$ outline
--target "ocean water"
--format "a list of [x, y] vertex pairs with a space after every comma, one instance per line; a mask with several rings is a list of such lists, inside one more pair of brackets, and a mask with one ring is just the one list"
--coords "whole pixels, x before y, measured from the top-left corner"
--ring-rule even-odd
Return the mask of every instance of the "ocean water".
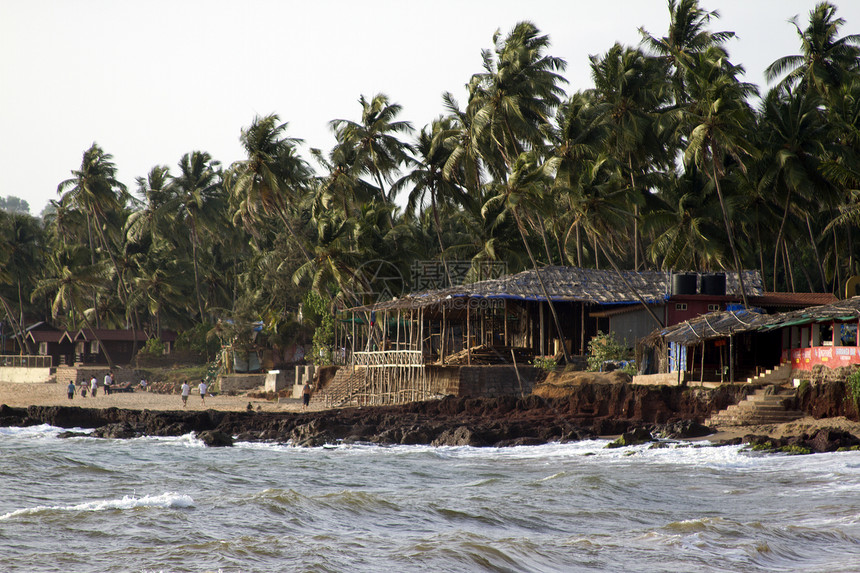
[[795, 457], [753, 454], [738, 447], [697, 447], [682, 443], [659, 449], [640, 447], [605, 450], [606, 440], [503, 449], [359, 446], [307, 449], [267, 444], [239, 444], [233, 448], [207, 449], [193, 436], [115, 440], [88, 438], [59, 439], [57, 427], [41, 426], [29, 428], [0, 428], [0, 571], [255, 572], [259, 571], [374, 572], [519, 571], [847, 572], [860, 571], [860, 451]]

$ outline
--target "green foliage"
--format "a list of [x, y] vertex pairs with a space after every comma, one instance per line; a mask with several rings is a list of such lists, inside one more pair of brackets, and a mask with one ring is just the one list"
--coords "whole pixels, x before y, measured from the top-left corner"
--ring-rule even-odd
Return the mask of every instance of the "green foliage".
[[852, 374], [848, 376], [847, 383], [850, 394], [854, 401], [856, 407], [860, 411], [860, 369], [856, 369]]
[[332, 347], [334, 343], [334, 328], [335, 322], [334, 317], [326, 301], [314, 291], [309, 291], [306, 296], [303, 309], [305, 321], [315, 326], [312, 342], [311, 359], [316, 365], [327, 365], [332, 363]]
[[555, 371], [558, 365], [556, 358], [545, 356], [537, 356], [532, 362], [533, 365], [547, 372]]
[[799, 398], [803, 397], [809, 390], [811, 386], [810, 380], [804, 378], [800, 383], [796, 390], [796, 396]]
[[611, 334], [599, 333], [589, 341], [588, 348], [587, 369], [590, 371], [600, 371], [602, 366], [605, 361], [612, 361], [616, 360], [621, 361], [628, 360], [632, 358], [631, 352], [614, 338]]
[[149, 338], [143, 346], [143, 347], [139, 352], [140, 355], [154, 357], [160, 356], [164, 354], [164, 345], [159, 339], [155, 338]]
[[199, 323], [194, 326], [179, 333], [176, 342], [176, 348], [179, 350], [189, 350], [207, 356], [212, 356], [218, 352], [220, 345], [216, 337], [214, 340], [209, 334], [213, 327], [211, 324], [203, 323]]

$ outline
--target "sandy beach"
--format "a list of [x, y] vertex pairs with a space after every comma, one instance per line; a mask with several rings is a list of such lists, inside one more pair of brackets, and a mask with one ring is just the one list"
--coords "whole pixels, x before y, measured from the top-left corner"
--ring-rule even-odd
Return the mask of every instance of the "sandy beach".
[[[243, 395], [235, 396], [220, 395], [207, 397], [204, 405], [196, 388], [192, 387], [192, 392], [184, 409], [179, 394], [165, 394], [136, 390], [130, 393], [113, 393], [108, 396], [104, 395], [101, 386], [96, 397], [80, 397], [80, 390], [72, 401], [68, 399], [66, 390], [67, 386], [58, 384], [0, 383], [0, 403], [13, 407], [42, 406], [75, 406], [87, 408], [112, 408], [159, 411], [182, 410], [197, 410], [242, 411], [247, 410], [249, 402], [254, 410], [277, 412], [302, 411], [301, 400], [283, 400], [279, 403], [251, 398]], [[312, 404], [309, 410], [320, 409]]]

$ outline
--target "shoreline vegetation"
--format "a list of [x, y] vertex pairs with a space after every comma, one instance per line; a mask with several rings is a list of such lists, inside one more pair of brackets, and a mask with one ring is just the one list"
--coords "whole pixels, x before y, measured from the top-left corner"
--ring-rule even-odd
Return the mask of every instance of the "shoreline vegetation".
[[[176, 436], [194, 432], [209, 446], [232, 445], [233, 441], [266, 441], [313, 447], [343, 443], [360, 443], [450, 446], [464, 445], [501, 447], [598, 438], [616, 438], [615, 447], [666, 439], [706, 441], [716, 445], [745, 443], [755, 450], [802, 454], [856, 448], [860, 445], [860, 424], [839, 414], [817, 419], [809, 416], [788, 423], [756, 426], [706, 428], [697, 422], [709, 408], [732, 398], [723, 391], [664, 387], [635, 387], [629, 384], [587, 384], [564, 399], [544, 399], [538, 396], [490, 398], [448, 398], [402, 405], [303, 411], [299, 401], [267, 402], [240, 396], [215, 396], [207, 398], [205, 407], [195, 395], [184, 410], [178, 395], [138, 392], [69, 400], [60, 384], [0, 384], [0, 426], [24, 426], [46, 424], [70, 430], [76, 428], [92, 429], [91, 437], [126, 438], [145, 436]], [[591, 408], [606, 415], [582, 415], [583, 399], [591, 400]], [[833, 404], [817, 403], [812, 410], [833, 412]], [[820, 400], [832, 400], [840, 392], [824, 391]]]

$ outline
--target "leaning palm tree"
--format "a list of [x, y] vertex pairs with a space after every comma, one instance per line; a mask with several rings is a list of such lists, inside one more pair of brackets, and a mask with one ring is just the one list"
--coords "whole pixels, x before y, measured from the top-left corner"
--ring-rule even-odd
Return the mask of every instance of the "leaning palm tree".
[[550, 186], [553, 174], [559, 162], [559, 158], [553, 158], [541, 164], [537, 151], [521, 153], [514, 164], [511, 174], [506, 183], [498, 187], [498, 194], [488, 200], [483, 209], [486, 214], [496, 206], [503, 207], [500, 218], [509, 213], [513, 216], [517, 228], [538, 280], [542, 293], [548, 304], [554, 320], [566, 363], [571, 364], [570, 354], [565, 343], [565, 338], [557, 312], [544, 283], [537, 261], [533, 254], [526, 235], [526, 229], [521, 210], [542, 201], [542, 195], [546, 193]]
[[756, 86], [738, 81], [736, 75], [744, 70], [729, 63], [721, 48], [713, 48], [701, 54], [690, 69], [692, 102], [684, 111], [684, 121], [689, 130], [688, 143], [685, 153], [685, 162], [694, 164], [710, 177], [718, 196], [726, 232], [739, 280], [744, 307], [748, 305], [740, 258], [735, 242], [729, 214], [720, 183], [726, 173], [727, 161], [731, 161], [740, 169], [745, 169], [742, 157], [754, 155], [756, 151], [751, 140], [750, 128], [755, 122], [746, 98], [756, 93]]
[[92, 265], [86, 264], [84, 253], [79, 246], [68, 251], [56, 251], [49, 256], [49, 277], [39, 281], [31, 294], [31, 300], [36, 300], [47, 295], [52, 296], [51, 309], [52, 318], [57, 319], [62, 313], [68, 317], [67, 328], [77, 328], [82, 324], [92, 332], [104, 353], [109, 365], [112, 370], [114, 365], [107, 349], [99, 338], [98, 332], [89, 318], [97, 313], [97, 308], [89, 308], [86, 301], [90, 292], [104, 289], [106, 285], [104, 264], [99, 263]]

